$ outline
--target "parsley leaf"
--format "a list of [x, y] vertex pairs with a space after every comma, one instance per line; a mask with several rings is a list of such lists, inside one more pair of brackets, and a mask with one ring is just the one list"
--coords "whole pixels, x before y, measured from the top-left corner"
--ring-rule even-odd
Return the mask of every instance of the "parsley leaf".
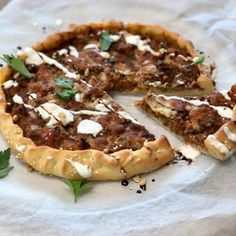
[[62, 100], [66, 102], [67, 102], [79, 91], [74, 89], [73, 90], [74, 82], [74, 81], [63, 78], [57, 78], [54, 80], [57, 87], [62, 88], [62, 90], [54, 95], [56, 96]]
[[0, 154], [0, 178], [3, 178], [7, 176], [9, 172], [13, 169], [13, 167], [9, 167], [9, 162], [10, 156], [11, 152], [10, 154], [10, 149], [6, 149], [8, 150], [1, 151]]
[[74, 83], [74, 81], [63, 78], [56, 78], [55, 81], [56, 86], [58, 86], [60, 88], [69, 89], [73, 89]]
[[198, 56], [194, 58], [193, 59], [193, 63], [192, 61], [191, 65], [195, 65], [200, 64], [205, 60], [205, 55], [200, 55]]
[[104, 32], [103, 32], [101, 36], [101, 41], [100, 39], [101, 43], [101, 50], [103, 51], [107, 51], [110, 47], [112, 43], [113, 42], [115, 41], [111, 38], [110, 37], [109, 33], [106, 31]]
[[14, 167], [8, 167], [10, 166], [6, 167], [8, 168], [0, 169], [0, 179], [6, 177], [8, 174], [13, 168]]
[[8, 55], [4, 54], [3, 57], [0, 58], [7, 63], [7, 64], [18, 72], [25, 77], [30, 79], [32, 78], [32, 74], [29, 72], [24, 63], [19, 57], [15, 57], [12, 55]]
[[79, 90], [69, 89], [66, 89], [62, 90], [62, 91], [55, 94], [57, 97], [66, 102], [68, 102], [78, 91]]
[[89, 183], [85, 180], [74, 180], [64, 179], [63, 182], [68, 186], [69, 186], [70, 189], [74, 196], [74, 202], [76, 203], [78, 198], [81, 194], [82, 193], [86, 191], [91, 188], [91, 184]]

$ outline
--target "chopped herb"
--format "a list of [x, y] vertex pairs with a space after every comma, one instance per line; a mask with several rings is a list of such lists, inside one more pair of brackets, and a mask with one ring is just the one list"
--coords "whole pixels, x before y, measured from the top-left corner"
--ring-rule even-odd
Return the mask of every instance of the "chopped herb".
[[56, 78], [55, 81], [56, 86], [58, 86], [60, 88], [69, 89], [73, 89], [74, 83], [74, 81], [63, 78]]
[[66, 102], [67, 102], [79, 91], [74, 89], [73, 90], [74, 82], [74, 81], [63, 78], [56, 78], [55, 81], [56, 86], [62, 89], [61, 91], [55, 94], [57, 97]]
[[111, 38], [110, 37], [109, 33], [106, 31], [102, 33], [101, 38], [101, 50], [103, 51], [107, 51], [110, 47], [112, 43], [113, 42], [115, 41]]
[[68, 102], [74, 95], [75, 97], [75, 95], [78, 91], [79, 90], [69, 89], [66, 89], [62, 90], [62, 91], [55, 94], [57, 97], [66, 102]]
[[200, 55], [198, 56], [194, 58], [193, 59], [193, 63], [192, 61], [191, 65], [195, 65], [200, 64], [205, 60], [205, 55]]
[[7, 176], [9, 172], [14, 168], [12, 167], [10, 167], [9, 164], [10, 155], [11, 155], [10, 149], [6, 149], [8, 150], [1, 151], [0, 154], [0, 178], [3, 178]]
[[32, 78], [32, 74], [29, 72], [24, 63], [19, 57], [15, 57], [12, 55], [8, 55], [4, 54], [3, 57], [0, 58], [7, 63], [7, 64], [18, 72], [25, 77], [30, 79]]
[[63, 180], [65, 184], [69, 186], [70, 189], [74, 196], [74, 202], [76, 203], [78, 198], [81, 194], [82, 193], [86, 191], [91, 188], [91, 184], [89, 183], [85, 180], [73, 180], [65, 179]]

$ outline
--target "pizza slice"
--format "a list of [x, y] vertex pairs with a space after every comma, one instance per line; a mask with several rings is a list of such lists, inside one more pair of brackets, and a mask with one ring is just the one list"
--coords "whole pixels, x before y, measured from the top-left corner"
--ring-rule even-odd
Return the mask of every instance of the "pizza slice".
[[214, 157], [220, 160], [225, 160], [235, 153], [236, 149], [236, 85], [232, 86], [230, 91], [217, 92], [210, 95], [206, 95], [199, 97], [183, 97], [148, 94], [142, 100], [137, 102], [137, 106], [141, 107], [143, 110], [157, 118], [158, 121], [178, 136], [185, 142], [197, 148], [204, 153]]

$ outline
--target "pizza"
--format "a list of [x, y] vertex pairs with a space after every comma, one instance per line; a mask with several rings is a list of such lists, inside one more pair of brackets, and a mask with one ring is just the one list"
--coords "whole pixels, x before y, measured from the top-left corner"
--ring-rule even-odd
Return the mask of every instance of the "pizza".
[[220, 160], [225, 160], [235, 153], [236, 149], [236, 85], [233, 85], [229, 91], [216, 92], [209, 95], [186, 97], [169, 96], [161, 95], [156, 95], [152, 93], [147, 94], [141, 101], [137, 101], [137, 106], [141, 108], [149, 114], [152, 114], [162, 124], [183, 140], [185, 142], [197, 148], [204, 153]]
[[56, 33], [30, 48], [26, 48], [20, 51], [16, 57], [12, 55], [4, 55], [3, 59], [10, 65], [0, 70], [0, 131], [6, 139], [13, 153], [20, 159], [41, 173], [72, 179], [111, 180], [128, 178], [138, 174], [153, 171], [174, 159], [174, 152], [166, 138], [160, 134], [157, 138], [152, 134], [112, 99], [108, 92], [112, 90], [131, 93], [156, 92], [161, 92], [165, 94], [207, 94], [214, 91], [214, 83], [211, 77], [212, 68], [200, 63], [199, 58], [191, 43], [178, 35], [155, 25], [127, 24], [112, 21], [96, 24], [72, 25], [67, 32]]

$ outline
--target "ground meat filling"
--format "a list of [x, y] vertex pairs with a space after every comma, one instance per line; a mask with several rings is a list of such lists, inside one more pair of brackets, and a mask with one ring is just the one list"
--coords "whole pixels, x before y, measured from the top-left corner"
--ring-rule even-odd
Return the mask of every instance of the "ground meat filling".
[[[54, 51], [49, 51], [48, 54], [52, 56], [57, 60], [66, 64], [69, 68], [78, 72], [83, 75], [95, 76], [98, 81], [101, 88], [106, 90], [110, 89], [121, 90], [131, 90], [138, 86], [141, 89], [147, 89], [151, 87], [157, 87], [164, 91], [168, 88], [180, 89], [198, 87], [196, 81], [200, 74], [198, 67], [191, 64], [193, 59], [187, 51], [181, 48], [172, 41], [167, 38], [166, 39], [160, 38], [159, 40], [148, 37], [141, 37], [141, 40], [147, 40], [147, 44], [158, 54], [154, 55], [148, 51], [138, 49], [136, 45], [133, 45], [126, 42], [125, 38], [128, 32], [122, 30], [109, 32], [109, 33], [120, 37], [118, 41], [113, 42], [107, 52], [107, 57], [103, 57], [99, 52], [99, 47], [101, 39], [101, 31], [90, 30], [83, 33], [83, 36], [78, 36], [61, 46], [68, 51], [71, 45], [79, 51], [79, 57], [75, 57], [68, 54], [60, 55]], [[91, 47], [91, 45], [97, 45], [98, 48]]]
[[[162, 123], [175, 133], [180, 136], [188, 143], [199, 146], [204, 146], [204, 141], [208, 135], [213, 134], [218, 131], [221, 126], [231, 119], [225, 118], [220, 116], [216, 110], [206, 105], [195, 106], [190, 103], [183, 101], [175, 99], [169, 99], [169, 106], [175, 114], [169, 118], [159, 113], [154, 113], [146, 102], [142, 102], [141, 105], [143, 109], [157, 117], [162, 121]], [[196, 98], [189, 98], [189, 100], [194, 99], [198, 99], [202, 101], [207, 101], [210, 105], [217, 106], [224, 106], [233, 109], [235, 102], [231, 99], [227, 99], [219, 92], [213, 94]], [[229, 94], [233, 98], [233, 86]], [[155, 97], [154, 100], [155, 103]]]
[[[42, 64], [37, 67], [34, 71], [34, 77], [30, 80], [21, 76], [17, 78], [18, 86], [3, 90], [6, 96], [7, 104], [7, 112], [11, 114], [15, 123], [19, 125], [22, 129], [25, 137], [31, 138], [37, 146], [46, 145], [57, 149], [74, 150], [82, 150], [91, 148], [109, 153], [124, 149], [129, 149], [136, 150], [142, 147], [145, 141], [150, 141], [155, 140], [154, 135], [150, 134], [144, 127], [120, 116], [117, 112], [123, 110], [118, 104], [114, 102], [108, 94], [97, 87], [95, 78], [87, 78], [92, 83], [89, 86], [84, 80], [74, 81], [74, 88], [78, 90], [81, 97], [81, 101], [75, 101], [75, 97], [66, 102], [59, 99], [55, 94], [60, 91], [55, 82], [55, 78], [63, 78], [64, 74], [59, 70], [53, 66]], [[109, 103], [112, 109], [104, 115], [99, 115], [93, 116], [86, 114], [74, 115], [74, 121], [64, 125], [59, 121], [51, 127], [47, 125], [50, 119], [43, 120], [40, 114], [34, 109], [48, 102], [54, 103], [67, 110], [78, 111], [82, 110], [97, 111], [94, 107], [97, 101], [104, 101]], [[97, 122], [102, 125], [102, 129], [97, 135], [77, 133], [77, 127], [80, 122], [85, 119]], [[12, 99], [15, 95], [20, 96], [23, 100], [24, 104], [18, 104]]]
[[[75, 79], [68, 78], [74, 81], [73, 87], [80, 95], [82, 101], [75, 101], [75, 95], [66, 101], [57, 96], [63, 90], [54, 83], [56, 78], [65, 78], [67, 74], [55, 66], [44, 63], [39, 65], [27, 64], [26, 66], [33, 75], [32, 80], [13, 74], [19, 86], [4, 89], [7, 102], [7, 110], [14, 118], [14, 122], [22, 128], [25, 136], [30, 138], [38, 145], [47, 145], [57, 149], [80, 150], [92, 148], [110, 153], [127, 148], [134, 150], [141, 148], [146, 140], [150, 141], [155, 139], [154, 135], [150, 134], [144, 127], [118, 114], [124, 110], [116, 103], [109, 96], [104, 90], [132, 90], [136, 88], [147, 89], [151, 87], [159, 87], [164, 90], [168, 88], [191, 88], [197, 86], [196, 81], [199, 76], [199, 71], [197, 65], [191, 65], [192, 59], [189, 53], [167, 38], [153, 39], [148, 36], [136, 36], [122, 29], [109, 31], [117, 40], [113, 41], [107, 51], [101, 51], [101, 39], [103, 32], [89, 28], [80, 34], [75, 34], [73, 38], [61, 44], [60, 49], [42, 52], [47, 56], [55, 60], [71, 72], [79, 76]], [[59, 119], [49, 112], [48, 118], [43, 118], [37, 108], [48, 102], [53, 103], [67, 110], [72, 110], [74, 122], [64, 123]], [[91, 134], [85, 134], [77, 132], [77, 128], [82, 120], [88, 120], [96, 122], [103, 129], [95, 135]], [[95, 107], [100, 101], [109, 101], [109, 104], [103, 104], [108, 110], [105, 114], [99, 115], [77, 114], [73, 112], [83, 110], [97, 111]], [[150, 49], [141, 50], [135, 45], [127, 42], [126, 35], [137, 37]], [[13, 101], [14, 94], [23, 101], [19, 102]], [[57, 121], [52, 125], [48, 125], [52, 120]]]

